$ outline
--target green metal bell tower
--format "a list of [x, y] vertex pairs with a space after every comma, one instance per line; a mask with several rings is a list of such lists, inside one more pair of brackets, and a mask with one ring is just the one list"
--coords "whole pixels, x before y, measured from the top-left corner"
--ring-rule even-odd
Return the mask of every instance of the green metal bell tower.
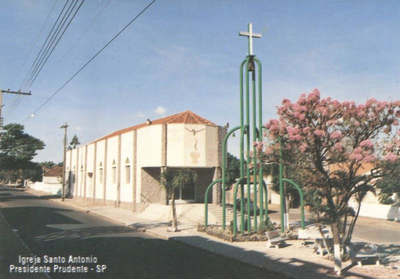
[[[218, 183], [222, 183], [222, 192], [223, 228], [226, 229], [226, 174], [227, 142], [230, 136], [236, 131], [240, 131], [240, 175], [234, 187], [233, 222], [233, 235], [237, 234], [238, 223], [240, 222], [240, 229], [241, 233], [248, 231], [257, 230], [259, 224], [265, 222], [268, 216], [268, 197], [263, 178], [263, 168], [258, 156], [259, 150], [256, 145], [262, 142], [262, 132], [263, 128], [262, 111], [262, 69], [260, 61], [253, 52], [253, 38], [261, 38], [261, 34], [252, 33], [252, 24], [249, 23], [247, 32], [240, 32], [239, 35], [248, 37], [248, 53], [246, 57], [242, 62], [240, 66], [240, 125], [230, 130], [225, 137], [222, 148], [223, 155], [222, 170], [222, 178], [212, 182], [208, 188], [205, 195], [205, 226], [208, 226], [208, 193], [211, 188]], [[237, 220], [237, 211], [240, 209], [240, 221]], [[256, 212], [259, 204], [259, 216]], [[238, 190], [241, 198], [237, 199]]]

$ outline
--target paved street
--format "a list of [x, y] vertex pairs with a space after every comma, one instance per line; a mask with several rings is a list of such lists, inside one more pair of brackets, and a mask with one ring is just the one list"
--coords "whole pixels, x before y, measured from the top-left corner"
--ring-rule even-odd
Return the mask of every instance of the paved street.
[[[13, 273], [35, 265], [50, 269], [50, 272], [32, 276], [28, 278], [66, 278], [65, 274], [69, 274], [71, 278], [92, 278], [100, 276], [104, 278], [288, 278], [274, 273], [230, 259], [206, 252], [183, 244], [154, 237], [142, 232], [76, 209], [52, 201], [53, 196], [35, 196], [18, 189], [11, 189], [0, 187], [0, 237], [2, 241], [0, 248], [0, 278], [26, 278], [26, 274]], [[13, 236], [13, 231], [18, 235], [19, 239]]]
[[[357, 242], [363, 242], [381, 244], [400, 244], [400, 222], [388, 221], [381, 219], [362, 217], [358, 217], [357, 221], [356, 226], [353, 233], [352, 241]], [[269, 209], [270, 213], [269, 216], [273, 222], [280, 223], [279, 205], [269, 205]], [[289, 213], [290, 215], [290, 223], [295, 223], [300, 224], [301, 215], [299, 209], [290, 209]], [[307, 220], [307, 215], [306, 218], [306, 223], [310, 223]]]

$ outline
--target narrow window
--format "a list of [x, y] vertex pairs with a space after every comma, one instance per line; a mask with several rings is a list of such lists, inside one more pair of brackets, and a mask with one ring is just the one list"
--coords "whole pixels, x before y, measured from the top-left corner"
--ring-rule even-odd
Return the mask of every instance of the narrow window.
[[99, 183], [102, 184], [103, 180], [103, 166], [101, 162], [100, 161], [99, 170]]
[[130, 184], [131, 180], [131, 168], [129, 159], [127, 158], [125, 162], [125, 180], [126, 184]]
[[74, 165], [72, 175], [72, 179], [71, 180], [74, 185], [76, 178], [75, 171], [75, 167]]
[[117, 175], [116, 172], [116, 164], [114, 159], [112, 166], [112, 180], [115, 185], [116, 182]]

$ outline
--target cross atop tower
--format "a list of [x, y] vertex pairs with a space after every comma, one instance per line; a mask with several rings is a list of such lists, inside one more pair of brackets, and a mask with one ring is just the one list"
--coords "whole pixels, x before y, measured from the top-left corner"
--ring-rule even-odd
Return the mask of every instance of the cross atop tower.
[[248, 26], [248, 32], [239, 32], [239, 36], [247, 36], [248, 38], [248, 43], [249, 51], [248, 55], [253, 55], [253, 49], [252, 38], [261, 38], [262, 35], [261, 34], [253, 33], [252, 30], [252, 23], [249, 23]]

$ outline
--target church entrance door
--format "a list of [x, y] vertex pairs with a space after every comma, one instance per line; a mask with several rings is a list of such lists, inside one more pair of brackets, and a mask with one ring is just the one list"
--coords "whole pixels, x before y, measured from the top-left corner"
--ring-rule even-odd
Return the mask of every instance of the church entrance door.
[[186, 185], [186, 187], [180, 189], [176, 189], [175, 192], [175, 196], [176, 200], [195, 200], [195, 183], [191, 183], [193, 184]]

